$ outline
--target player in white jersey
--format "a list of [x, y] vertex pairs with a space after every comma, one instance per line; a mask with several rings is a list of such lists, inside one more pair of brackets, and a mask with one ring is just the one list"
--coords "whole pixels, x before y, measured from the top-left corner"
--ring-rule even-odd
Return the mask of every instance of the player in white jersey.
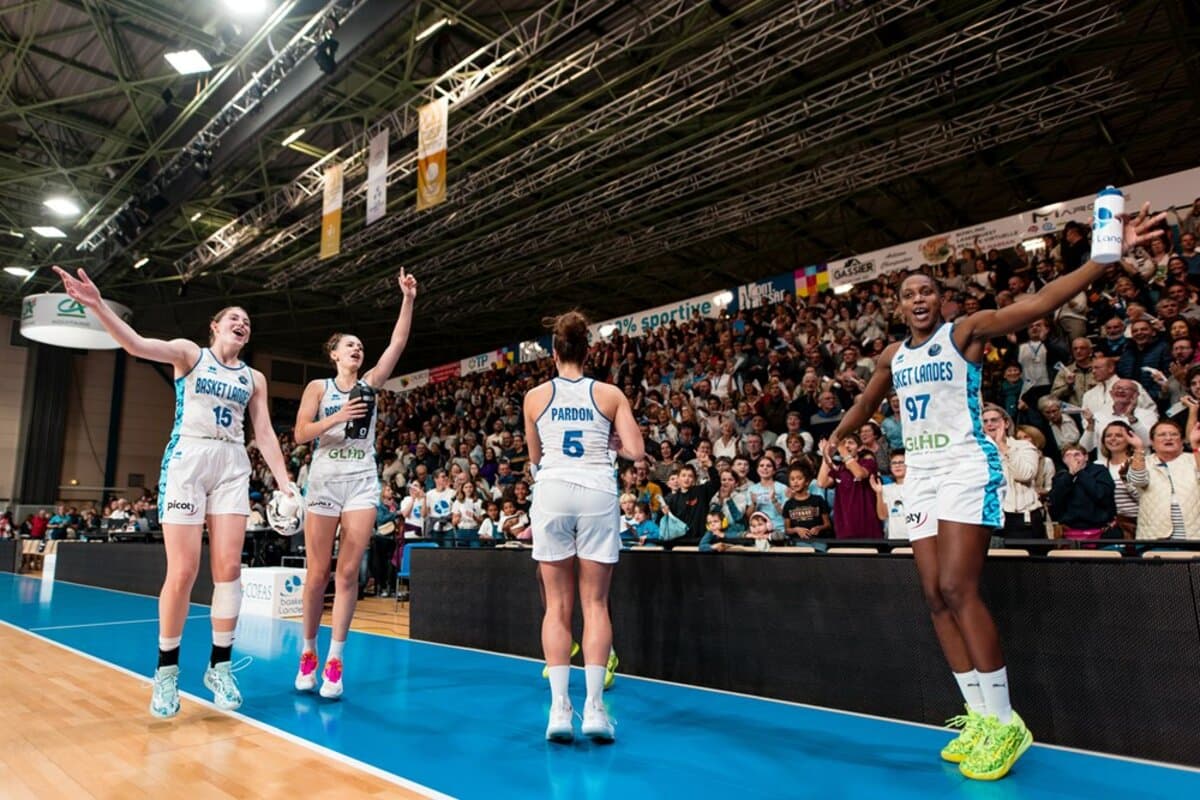
[[211, 608], [213, 646], [204, 681], [218, 707], [231, 711], [241, 706], [242, 696], [231, 669], [231, 651], [242, 595], [240, 582], [241, 558], [249, 509], [250, 466], [244, 443], [244, 417], [249, 412], [255, 438], [278, 487], [290, 495], [286, 465], [270, 421], [265, 377], [239, 360], [239, 353], [249, 340], [251, 329], [248, 313], [237, 305], [223, 309], [211, 319], [209, 347], [203, 348], [186, 339], [161, 340], [142, 337], [104, 303], [97, 288], [81, 268], [76, 278], [55, 266], [68, 294], [90, 311], [126, 352], [133, 356], [174, 366], [176, 397], [174, 428], [163, 458], [159, 484], [159, 510], [167, 559], [167, 573], [159, 598], [159, 651], [150, 709], [153, 715], [165, 719], [178, 713], [179, 647], [202, 551], [202, 534], [207, 520], [210, 562], [214, 587]]
[[642, 440], [627, 399], [617, 387], [585, 378], [582, 369], [588, 353], [588, 320], [572, 310], [553, 321], [553, 354], [558, 377], [529, 390], [524, 401], [524, 421], [530, 460], [535, 466], [535, 489], [530, 513], [533, 545], [545, 591], [545, 611], [542, 624], [542, 640], [553, 699], [545, 738], [567, 743], [573, 739], [573, 712], [569, 697], [572, 610], [577, 582], [583, 613], [583, 648], [587, 689], [582, 728], [583, 735], [610, 742], [615, 734], [601, 697], [613, 638], [607, 600], [612, 571], [620, 552], [619, 511], [615, 469], [616, 454], [641, 462], [644, 456]]
[[303, 594], [303, 642], [299, 669], [293, 685], [301, 692], [316, 688], [318, 659], [317, 639], [331, 565], [333, 543], [340, 524], [341, 534], [335, 583], [331, 643], [323, 671], [320, 695], [330, 699], [342, 696], [343, 648], [356, 605], [360, 564], [374, 528], [380, 491], [375, 453], [375, 393], [388, 380], [406, 346], [410, 332], [417, 287], [417, 279], [401, 270], [398, 282], [404, 300], [390, 340], [375, 366], [359, 377], [364, 355], [362, 342], [354, 335], [335, 333], [326, 344], [325, 352], [337, 371], [334, 378], [311, 381], [302, 396], [294, 432], [297, 443], [316, 440], [305, 492], [306, 511], [305, 524], [306, 579]]
[[[831, 459], [840, 438], [862, 427], [893, 386], [899, 396], [907, 466], [903, 493], [909, 534], [920, 579], [938, 640], [963, 693], [968, 712], [951, 722], [963, 731], [940, 753], [945, 760], [959, 763], [960, 771], [970, 779], [993, 780], [1003, 777], [1032, 742], [1031, 734], [1011, 706], [1005, 664], [996, 627], [979, 594], [978, 586], [992, 532], [1004, 522], [1001, 510], [1006, 448], [985, 436], [980, 388], [981, 362], [987, 340], [1016, 332], [1047, 316], [1104, 275], [1105, 265], [1091, 262], [1055, 280], [1024, 301], [998, 310], [980, 311], [949, 324], [942, 318], [940, 289], [929, 276], [915, 272], [900, 284], [900, 309], [910, 330], [908, 340], [891, 344], [883, 351], [868, 385], [829, 441], [825, 456]], [[1164, 215], [1147, 220], [1148, 203], [1135, 220], [1125, 220], [1124, 243], [1126, 252], [1162, 232], [1150, 230]]]

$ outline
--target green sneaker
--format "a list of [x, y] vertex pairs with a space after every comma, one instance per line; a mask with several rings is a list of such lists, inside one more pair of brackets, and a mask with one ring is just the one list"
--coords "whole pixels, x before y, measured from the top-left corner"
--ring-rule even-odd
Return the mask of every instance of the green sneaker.
[[941, 759], [953, 763], [961, 763], [972, 753], [982, 734], [984, 716], [972, 710], [967, 706], [967, 713], [947, 720], [946, 726], [953, 729], [962, 728], [961, 732], [941, 750]]
[[[580, 652], [581, 647], [578, 642], [572, 642], [572, 646], [569, 658], [572, 659]], [[543, 679], [549, 679], [548, 665], [544, 665], [542, 673]]]
[[604, 689], [607, 690], [611, 689], [615, 682], [616, 672], [620, 660], [614, 650], [610, 650], [610, 654], [606, 666], [606, 671], [604, 683]]
[[983, 723], [983, 735], [975, 749], [959, 766], [960, 772], [972, 780], [993, 781], [1002, 778], [1008, 773], [1017, 760], [1033, 743], [1032, 735], [1019, 715], [1014, 712], [1010, 724], [1001, 724], [995, 716], [988, 716]]

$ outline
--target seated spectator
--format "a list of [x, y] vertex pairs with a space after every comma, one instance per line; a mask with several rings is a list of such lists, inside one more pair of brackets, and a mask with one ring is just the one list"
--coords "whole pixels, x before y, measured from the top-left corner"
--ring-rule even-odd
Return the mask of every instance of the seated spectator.
[[1095, 438], [1096, 431], [1102, 431], [1111, 421], [1118, 420], [1124, 422], [1131, 427], [1140, 439], [1147, 441], [1150, 436], [1150, 429], [1158, 420], [1158, 415], [1152, 406], [1148, 408], [1138, 408], [1139, 385], [1130, 379], [1117, 379], [1112, 383], [1110, 411], [1094, 414], [1086, 409], [1083, 414], [1085, 427], [1080, 439], [1080, 444], [1088, 451], [1094, 450], [1097, 445]]
[[1066, 467], [1054, 477], [1049, 496], [1049, 504], [1053, 518], [1063, 526], [1063, 537], [1072, 540], [1095, 540], [1101, 538], [1103, 532], [1114, 524], [1116, 516], [1115, 489], [1113, 478], [1107, 469], [1099, 464], [1088, 462], [1086, 452], [1080, 445], [1068, 445], [1062, 455]]
[[808, 427], [810, 434], [817, 440], [826, 439], [835, 431], [845, 412], [836, 394], [828, 389], [821, 392], [818, 398], [818, 407], [816, 412], [811, 416]]
[[[873, 454], [861, 449], [861, 441], [856, 434], [848, 434], [839, 444], [837, 454], [826, 453], [818, 472], [817, 483], [822, 489], [834, 489], [834, 499], [832, 511], [835, 536], [839, 539], [882, 538], [882, 528], [876, 512], [876, 499], [870, 483], [870, 477], [879, 473]], [[821, 450], [828, 449], [822, 443]]]
[[[452, 524], [454, 528], [456, 541], [464, 542], [477, 547], [479, 527], [484, 516], [483, 501], [477, 494], [474, 484], [469, 481], [465, 481], [457, 493], [452, 509]], [[522, 482], [519, 486], [526, 486]]]
[[632, 531], [632, 535], [638, 545], [660, 545], [658, 524], [654, 522], [649, 504], [645, 502], [636, 502], [634, 510], [634, 525]]
[[722, 518], [722, 530], [729, 535], [738, 535], [745, 530], [745, 515], [749, 500], [748, 494], [737, 490], [737, 478], [731, 470], [724, 470], [719, 473], [716, 493], [710, 498], [708, 513], [719, 513]]
[[756, 511], [765, 513], [772, 524], [772, 528], [781, 531], [785, 528], [782, 514], [783, 506], [787, 499], [788, 488], [775, 479], [777, 469], [773, 459], [764, 455], [755, 464], [758, 482], [750, 484], [747, 491], [749, 500], [745, 514], [747, 519]]
[[1200, 365], [1196, 365], [1189, 368], [1186, 372], [1182, 382], [1182, 391], [1177, 402], [1168, 409], [1167, 414], [1183, 430], [1191, 430], [1197, 421], [1197, 409], [1200, 405]]
[[525, 512], [518, 510], [514, 497], [510, 495], [504, 497], [501, 506], [501, 512], [498, 523], [505, 540], [526, 540], [530, 539], [529, 526], [529, 517]]
[[415, 480], [408, 486], [409, 494], [401, 501], [399, 509], [400, 516], [404, 521], [404, 539], [419, 538], [425, 536], [427, 522], [429, 515], [428, 497], [421, 483]]
[[696, 484], [696, 471], [689, 465], [685, 465], [678, 470], [677, 476], [678, 486], [676, 491], [667, 498], [666, 503], [672, 514], [687, 525], [688, 531], [686, 535], [675, 540], [675, 544], [686, 545], [698, 544], [704, 532], [705, 520], [711, 499], [717, 493], [718, 485], [715, 481], [704, 484]]
[[813, 479], [812, 470], [805, 462], [792, 464], [788, 471], [789, 497], [783, 508], [786, 536], [795, 543], [802, 544], [813, 539], [833, 537], [833, 529], [828, 506], [823, 498], [810, 494], [809, 486]]
[[1092, 374], [1093, 347], [1091, 341], [1081, 336], [1072, 340], [1071, 350], [1073, 361], [1056, 373], [1051, 390], [1051, 395], [1075, 406], [1080, 406], [1085, 393], [1095, 385], [1095, 379]]
[[493, 500], [487, 500], [485, 504], [485, 518], [481, 521], [479, 529], [479, 537], [481, 541], [492, 543], [504, 540], [504, 534], [500, 527], [500, 510], [498, 504]]
[[1121, 529], [1125, 539], [1135, 538], [1139, 502], [1137, 496], [1129, 489], [1126, 479], [1133, 453], [1133, 432], [1126, 422], [1116, 421], [1109, 424], [1102, 432], [1098, 455], [1095, 462], [1108, 470], [1114, 482], [1114, 496], [1116, 511], [1116, 523]]
[[45, 509], [40, 509], [34, 513], [28, 521], [29, 524], [28, 537], [34, 539], [45, 539], [48, 528], [50, 517], [49, 512]]
[[885, 404], [884, 415], [881, 425], [881, 429], [888, 444], [893, 452], [904, 448], [904, 443], [898, 395], [892, 390], [888, 395]]
[[636, 538], [633, 531], [636, 527], [635, 510], [637, 499], [635, 495], [630, 493], [622, 493], [619, 498], [619, 506], [621, 514], [620, 527], [623, 546], [629, 546]]
[[1081, 435], [1079, 428], [1071, 418], [1063, 414], [1061, 401], [1052, 394], [1041, 397], [1037, 402], [1037, 406], [1049, 429], [1059, 452], [1063, 451], [1067, 446], [1079, 443]]
[[1141, 438], [1134, 437], [1132, 443], [1134, 449], [1125, 483], [1139, 500], [1136, 539], [1200, 539], [1200, 483], [1195, 476], [1200, 466], [1200, 428], [1193, 428], [1190, 439], [1193, 450], [1192, 455], [1184, 454], [1182, 430], [1171, 420], [1162, 420], [1155, 424], [1151, 432], [1150, 443], [1154, 454], [1147, 456]]
[[764, 548], [768, 546], [770, 542], [782, 542], [786, 538], [780, 529], [775, 528], [773, 521], [765, 512], [757, 511], [750, 516], [748, 531], [744, 534], [744, 538], [753, 542], [756, 546]]
[[71, 517], [68, 514], [65, 504], [59, 502], [56, 507], [55, 512], [49, 519], [47, 525], [47, 538], [51, 540], [67, 539], [67, 530], [72, 521]]
[[700, 552], [721, 552], [733, 545], [742, 543], [742, 531], [732, 531], [724, 526], [724, 519], [718, 511], [712, 511], [706, 517], [706, 531], [700, 542], [699, 548]]
[[1156, 377], [1169, 375], [1171, 359], [1170, 346], [1158, 336], [1149, 320], [1144, 318], [1131, 324], [1131, 341], [1124, 349], [1117, 364], [1117, 373], [1120, 377], [1138, 382], [1153, 400], [1157, 400], [1162, 393], [1163, 387]]

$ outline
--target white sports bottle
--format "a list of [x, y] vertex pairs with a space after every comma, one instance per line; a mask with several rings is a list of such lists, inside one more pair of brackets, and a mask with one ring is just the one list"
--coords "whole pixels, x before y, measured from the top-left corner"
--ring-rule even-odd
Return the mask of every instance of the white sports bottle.
[[1098, 263], [1111, 263], [1121, 260], [1123, 244], [1123, 225], [1121, 217], [1124, 213], [1124, 196], [1119, 189], [1109, 186], [1098, 194], [1094, 206], [1094, 211], [1091, 250], [1091, 258]]

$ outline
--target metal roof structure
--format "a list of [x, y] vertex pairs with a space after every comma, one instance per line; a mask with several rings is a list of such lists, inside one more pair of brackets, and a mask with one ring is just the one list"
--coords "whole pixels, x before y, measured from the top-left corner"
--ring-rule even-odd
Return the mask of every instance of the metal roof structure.
[[[213, 310], [237, 302], [253, 315], [255, 346], [312, 358], [331, 330], [352, 330], [377, 348], [390, 330], [398, 303], [392, 275], [404, 265], [421, 279], [420, 310], [404, 368], [435, 365], [536, 336], [541, 315], [577, 306], [602, 319], [999, 216], [1196, 166], [1200, 136], [1200, 8], [1188, 0], [707, 0], [466, 0], [278, 0], [229, 4], [220, 0], [5, 0], [0, 9], [0, 265], [37, 269], [27, 280], [0, 274], [0, 304], [14, 314], [23, 295], [53, 288], [49, 263], [89, 268], [106, 294], [134, 308], [138, 329], [158, 335], [201, 337]], [[449, 98], [448, 202], [431, 210], [415, 211], [415, 108], [443, 95]], [[333, 160], [346, 164], [342, 255], [318, 260], [322, 171]], [[365, 147], [372, 133], [390, 130], [389, 205], [385, 219], [364, 227]], [[163, 55], [188, 48], [207, 55], [212, 72], [181, 77]], [[74, 198], [82, 214], [61, 219], [41, 204], [52, 194]], [[339, 43], [331, 70], [318, 68], [314, 55], [329, 38]], [[43, 239], [31, 229], [58, 224], [67, 238]]]

